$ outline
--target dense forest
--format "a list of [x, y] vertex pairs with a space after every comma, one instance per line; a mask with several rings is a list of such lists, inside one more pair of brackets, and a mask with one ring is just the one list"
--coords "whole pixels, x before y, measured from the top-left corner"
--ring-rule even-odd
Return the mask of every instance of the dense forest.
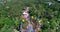
[[[60, 32], [60, 1], [58, 0], [0, 0], [0, 32], [15, 32], [13, 30], [15, 27], [18, 31], [20, 28], [19, 29], [19, 24], [22, 20], [21, 17], [20, 17], [23, 12], [25, 7], [28, 6], [30, 7], [30, 11], [29, 12], [30, 16], [33, 16], [38, 18], [40, 20], [41, 18], [44, 24], [43, 29], [41, 29], [41, 32], [51, 32], [50, 30], [52, 30], [52, 32], [59, 32]], [[49, 22], [49, 23], [48, 24], [48, 22]]]

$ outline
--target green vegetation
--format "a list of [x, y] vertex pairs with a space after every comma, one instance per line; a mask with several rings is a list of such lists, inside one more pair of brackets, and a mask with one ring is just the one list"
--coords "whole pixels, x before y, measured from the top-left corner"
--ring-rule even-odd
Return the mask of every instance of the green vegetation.
[[[60, 3], [58, 1], [54, 0], [0, 0], [0, 32], [13, 32], [13, 28], [14, 28], [18, 27], [19, 30], [19, 22], [21, 21], [20, 15], [23, 13], [24, 10], [23, 10], [26, 6], [30, 6], [30, 16], [34, 16], [38, 17], [43, 20], [44, 24], [44, 26], [45, 28], [40, 31], [43, 32], [41, 31], [45, 32], [49, 32], [52, 28], [53, 32], [59, 32], [60, 28]], [[50, 4], [49, 6], [48, 2], [52, 2], [51, 6]], [[50, 23], [48, 23], [49, 20]], [[58, 28], [58, 29], [55, 28], [59, 27]], [[16, 18], [17, 18], [17, 19], [16, 20]]]

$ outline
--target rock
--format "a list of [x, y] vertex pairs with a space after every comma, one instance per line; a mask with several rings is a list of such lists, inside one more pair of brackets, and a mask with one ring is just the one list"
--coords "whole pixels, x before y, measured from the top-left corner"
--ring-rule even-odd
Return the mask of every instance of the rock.
[[15, 32], [20, 32], [15, 29], [14, 30], [14, 31]]

